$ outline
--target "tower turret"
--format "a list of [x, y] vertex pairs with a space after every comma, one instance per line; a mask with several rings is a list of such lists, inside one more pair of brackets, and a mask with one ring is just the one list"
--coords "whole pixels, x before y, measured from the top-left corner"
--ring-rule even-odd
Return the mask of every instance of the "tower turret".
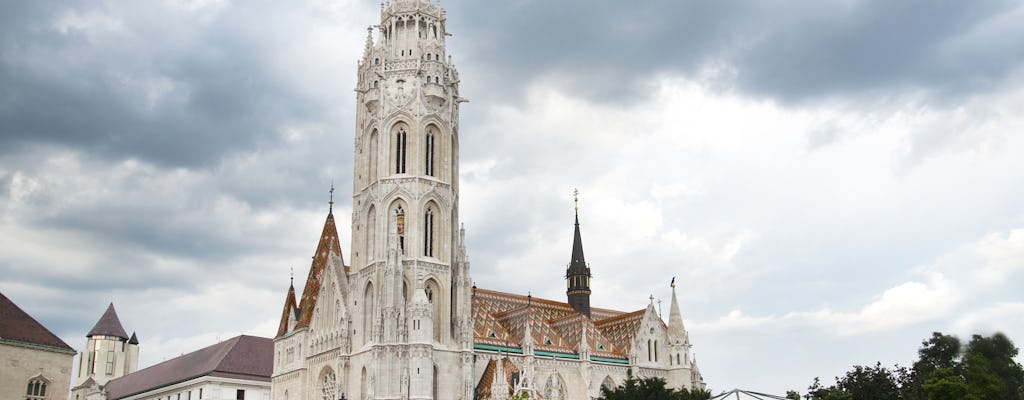
[[589, 282], [592, 275], [588, 264], [586, 263], [583, 250], [579, 222], [578, 191], [574, 191], [574, 200], [576, 204], [574, 231], [571, 259], [566, 272], [568, 303], [578, 312], [589, 317], [591, 316], [590, 303], [590, 296], [591, 292]]
[[78, 373], [75, 386], [72, 390], [72, 397], [78, 395], [83, 399], [85, 394], [96, 391], [110, 380], [129, 374], [137, 370], [139, 352], [137, 335], [133, 332], [130, 338], [121, 323], [112, 302], [86, 336], [86, 345], [84, 350], [80, 353]]

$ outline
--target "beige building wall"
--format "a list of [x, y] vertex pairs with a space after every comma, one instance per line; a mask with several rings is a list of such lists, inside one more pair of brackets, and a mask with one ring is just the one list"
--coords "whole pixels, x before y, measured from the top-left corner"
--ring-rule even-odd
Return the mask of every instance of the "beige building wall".
[[[55, 349], [39, 346], [6, 343], [0, 342], [0, 394], [0, 399], [31, 399], [64, 400], [68, 398], [70, 386], [72, 364], [75, 353], [71, 350]], [[27, 387], [30, 381], [38, 378], [42, 379], [46, 384], [45, 396], [37, 397], [27, 397]]]

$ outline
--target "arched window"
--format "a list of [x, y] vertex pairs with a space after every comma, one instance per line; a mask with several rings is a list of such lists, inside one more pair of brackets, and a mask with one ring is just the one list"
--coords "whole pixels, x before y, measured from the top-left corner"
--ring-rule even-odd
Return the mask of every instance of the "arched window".
[[425, 150], [424, 159], [425, 163], [424, 170], [425, 174], [429, 176], [435, 176], [436, 141], [435, 138], [434, 130], [431, 126], [427, 131], [425, 139]]
[[320, 380], [320, 388], [322, 396], [322, 400], [335, 400], [339, 397], [336, 396], [337, 390], [337, 380], [334, 371], [328, 367], [325, 367]]
[[406, 162], [407, 140], [407, 134], [403, 127], [395, 133], [395, 173], [397, 174], [406, 173]]
[[443, 295], [440, 289], [440, 285], [433, 279], [428, 279], [425, 283], [425, 293], [431, 305], [433, 334], [433, 341], [440, 341], [441, 335], [442, 320], [441, 317], [442, 313]]
[[424, 235], [423, 248], [424, 252], [424, 256], [433, 257], [434, 245], [434, 214], [432, 209], [429, 206], [424, 214], [424, 225], [423, 229]]
[[544, 392], [544, 398], [548, 400], [563, 400], [567, 398], [566, 387], [565, 382], [558, 373], [555, 373], [550, 376], [545, 385]]
[[365, 238], [364, 251], [367, 263], [371, 262], [375, 257], [376, 248], [375, 248], [377, 224], [375, 207], [372, 204], [367, 214]]
[[656, 339], [654, 342], [654, 361], [657, 362], [658, 360], [658, 343]]
[[364, 343], [371, 341], [374, 311], [373, 302], [374, 302], [373, 287], [372, 283], [367, 283], [364, 293], [363, 300], [363, 333]]
[[361, 369], [360, 386], [360, 398], [367, 398], [368, 392], [368, 386], [367, 371], [365, 366]]
[[676, 355], [676, 362], [675, 360], [676, 365], [682, 364], [680, 362], [680, 357], [678, 353]]
[[373, 88], [375, 89], [379, 88], [379, 81], [374, 80], [376, 81], [373, 82]]
[[370, 183], [374, 182], [377, 178], [377, 164], [379, 140], [378, 130], [374, 129], [370, 136], [369, 146], [368, 151], [369, 155], [368, 160], [368, 174]]
[[48, 382], [41, 377], [37, 377], [30, 380], [27, 385], [26, 395], [26, 399], [30, 400], [45, 399], [47, 395], [47, 386]]
[[648, 338], [647, 344], [648, 356], [648, 360], [651, 361], [652, 361], [653, 357], [652, 356], [652, 341], [649, 339]]

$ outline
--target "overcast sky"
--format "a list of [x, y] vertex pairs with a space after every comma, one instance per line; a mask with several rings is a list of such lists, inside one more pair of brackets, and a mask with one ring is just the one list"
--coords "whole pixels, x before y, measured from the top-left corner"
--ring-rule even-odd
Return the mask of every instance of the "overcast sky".
[[[816, 375], [828, 381], [857, 364], [911, 364], [921, 341], [935, 331], [964, 335], [1002, 331], [1021, 344], [1024, 339], [1024, 7], [1017, 1], [690, 1], [446, 0], [450, 52], [462, 78], [461, 196], [474, 282], [483, 288], [564, 300], [562, 276], [571, 252], [573, 188], [578, 188], [584, 249], [594, 274], [592, 305], [628, 311], [644, 308], [653, 293], [668, 313], [669, 281], [676, 275], [682, 310], [704, 378], [715, 392], [737, 387], [783, 394], [788, 388], [804, 391]], [[350, 0], [268, 1], [4, 1], [0, 18], [0, 290], [75, 348], [112, 300], [127, 331], [138, 331], [143, 367], [242, 333], [273, 336], [293, 267], [300, 289], [326, 215], [330, 182], [338, 187], [336, 215], [344, 242], [349, 236], [355, 71], [369, 25], [377, 23], [379, 2]]]

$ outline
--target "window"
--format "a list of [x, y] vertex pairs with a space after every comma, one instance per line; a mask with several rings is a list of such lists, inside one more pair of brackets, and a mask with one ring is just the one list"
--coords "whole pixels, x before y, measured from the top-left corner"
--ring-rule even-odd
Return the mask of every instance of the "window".
[[27, 385], [26, 392], [26, 398], [30, 400], [45, 399], [46, 395], [47, 386], [48, 382], [42, 377], [37, 377], [30, 380]]
[[199, 391], [199, 398], [202, 399], [203, 393], [203, 388], [200, 388]]
[[431, 257], [433, 256], [433, 242], [434, 230], [433, 209], [428, 208], [424, 215], [424, 256]]
[[654, 361], [657, 362], [658, 360], [658, 343], [656, 339], [654, 342]]
[[245, 392], [243, 389], [239, 389], [237, 390], [236, 391], [236, 400], [244, 400], [245, 398]]
[[395, 136], [395, 146], [396, 151], [395, 156], [395, 173], [406, 173], [406, 161], [407, 139], [407, 135], [404, 129], [399, 129]]
[[107, 354], [106, 365], [106, 374], [109, 375], [113, 375], [114, 371], [114, 351], [112, 350], [108, 350]]
[[652, 361], [652, 343], [650, 339], [647, 341], [648, 359], [650, 361]]
[[429, 129], [425, 139], [425, 174], [429, 176], [436, 176], [434, 167], [435, 161], [435, 137], [433, 129]]

